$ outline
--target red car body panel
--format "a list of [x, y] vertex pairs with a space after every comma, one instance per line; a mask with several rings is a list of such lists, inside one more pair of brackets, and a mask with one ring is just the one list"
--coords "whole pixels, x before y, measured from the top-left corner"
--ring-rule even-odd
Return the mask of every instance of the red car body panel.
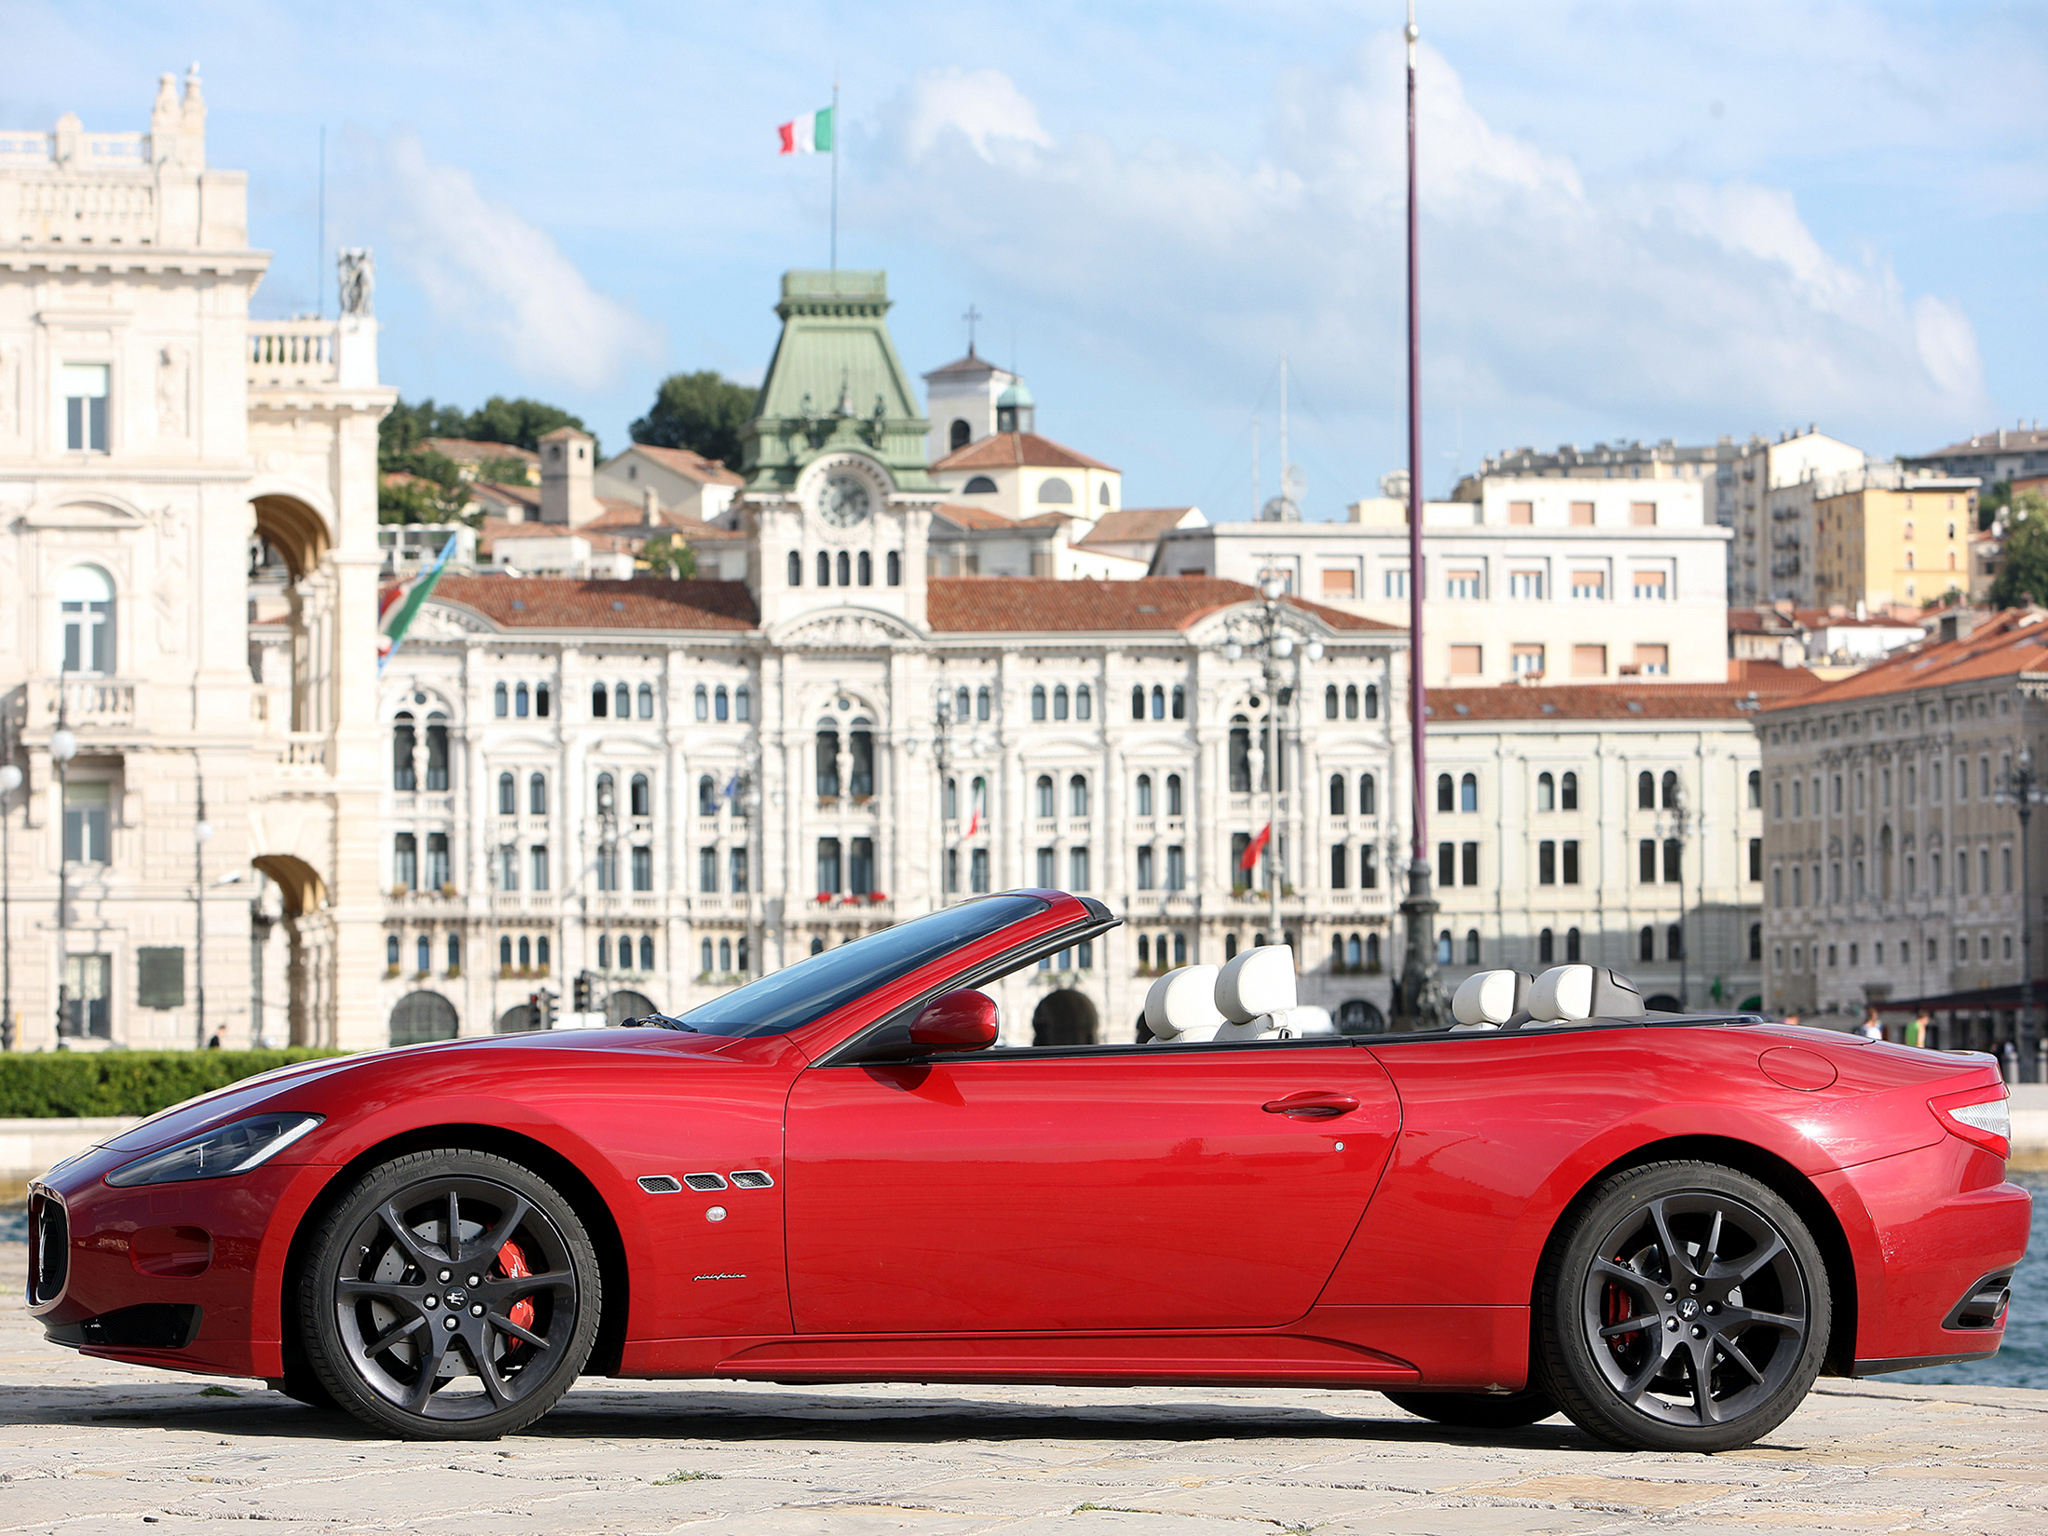
[[[1720, 1022], [1212, 1045], [997, 1051], [913, 1063], [841, 1060], [848, 1042], [909, 1004], [1108, 919], [1079, 898], [1043, 891], [1044, 909], [899, 976], [787, 1035], [749, 1038], [646, 1029], [468, 1040], [291, 1069], [185, 1104], [50, 1172], [32, 1194], [64, 1208], [68, 1267], [57, 1295], [32, 1298], [32, 1311], [64, 1336], [122, 1309], [166, 1303], [201, 1308], [196, 1334], [179, 1348], [83, 1343], [86, 1352], [192, 1371], [280, 1377], [291, 1245], [354, 1175], [395, 1149], [491, 1137], [585, 1186], [586, 1214], [614, 1234], [621, 1265], [605, 1274], [607, 1310], [623, 1304], [617, 1374], [790, 1380], [1152, 1381], [1517, 1389], [1526, 1381], [1532, 1289], [1545, 1246], [1579, 1195], [1617, 1164], [1733, 1148], [1839, 1224], [1837, 1294], [1854, 1315], [1853, 1359], [1867, 1367], [1995, 1352], [2004, 1328], [1942, 1326], [1973, 1284], [2024, 1253], [2029, 1204], [1995, 1155], [1949, 1134], [1927, 1106], [1934, 1094], [1998, 1082], [1989, 1059], [1870, 1044], [1826, 1032]], [[105, 1174], [217, 1123], [272, 1110], [319, 1113], [324, 1123], [253, 1172], [229, 1178], [122, 1189]], [[641, 1177], [766, 1171], [767, 1188], [650, 1194]], [[1303, 1093], [1334, 1096], [1334, 1118], [1297, 1117], [1281, 1102]]]

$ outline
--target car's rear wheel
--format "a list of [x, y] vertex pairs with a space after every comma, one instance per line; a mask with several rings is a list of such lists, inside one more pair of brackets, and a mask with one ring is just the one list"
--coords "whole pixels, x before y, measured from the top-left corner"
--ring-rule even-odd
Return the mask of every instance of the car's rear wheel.
[[1496, 1429], [1523, 1427], [1553, 1416], [1560, 1410], [1555, 1400], [1542, 1387], [1534, 1386], [1513, 1394], [1390, 1392], [1384, 1394], [1391, 1402], [1409, 1412], [1444, 1425], [1463, 1428]]
[[1576, 1211], [1546, 1260], [1538, 1289], [1538, 1354], [1549, 1388], [1566, 1414], [1584, 1430], [1632, 1449], [1719, 1451], [1749, 1444], [1781, 1423], [1802, 1401], [1816, 1377], [1827, 1341], [1831, 1311], [1829, 1279], [1817, 1246], [1796, 1211], [1767, 1185], [1735, 1170], [1704, 1163], [1665, 1162], [1623, 1171], [1598, 1185]]
[[381, 1431], [414, 1439], [489, 1439], [519, 1429], [547, 1412], [575, 1380], [590, 1353], [599, 1321], [602, 1284], [593, 1245], [570, 1204], [542, 1178], [505, 1158], [468, 1150], [442, 1149], [404, 1155], [369, 1172], [330, 1212], [313, 1242], [301, 1279], [299, 1316], [307, 1362], [335, 1402]]

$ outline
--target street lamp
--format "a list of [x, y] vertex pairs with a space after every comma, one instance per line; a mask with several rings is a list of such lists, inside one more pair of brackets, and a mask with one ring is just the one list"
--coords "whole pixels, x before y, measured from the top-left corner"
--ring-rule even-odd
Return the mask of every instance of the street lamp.
[[60, 1039], [65, 1035], [68, 1021], [68, 826], [64, 824], [68, 764], [78, 753], [78, 740], [65, 722], [60, 696], [59, 723], [50, 737], [49, 752], [56, 772], [60, 838], [57, 897], [57, 1033]]
[[2022, 973], [2020, 991], [2020, 1009], [2015, 1034], [2015, 1050], [2023, 1060], [2033, 1006], [2033, 968], [2031, 960], [2031, 937], [2032, 925], [2029, 847], [2029, 826], [2033, 807], [2041, 798], [2030, 746], [2022, 746], [2014, 766], [2007, 769], [2001, 777], [1997, 798], [1999, 804], [2013, 804], [2019, 817], [2021, 833], [2020, 840]]
[[1658, 816], [1656, 827], [1660, 844], [1668, 840], [1677, 842], [1679, 854], [1677, 861], [1679, 912], [1677, 928], [1679, 965], [1680, 969], [1678, 997], [1681, 1012], [1687, 1008], [1689, 951], [1686, 940], [1685, 915], [1684, 853], [1688, 838], [1689, 816], [1684, 804], [1682, 783], [1673, 783], [1670, 803], [1663, 808], [1670, 814]]
[[1260, 607], [1217, 648], [1225, 660], [1236, 663], [1250, 653], [1259, 660], [1267, 701], [1265, 760], [1269, 812], [1267, 834], [1271, 845], [1267, 851], [1271, 942], [1284, 942], [1281, 906], [1284, 864], [1278, 853], [1281, 833], [1281, 765], [1279, 733], [1283, 664], [1292, 659], [1298, 647], [1308, 662], [1320, 661], [1325, 651], [1321, 641], [1309, 635], [1298, 640], [1285, 621], [1285, 582], [1270, 576], [1260, 583]]
[[11, 762], [0, 766], [0, 1051], [12, 1051], [15, 1039], [15, 1019], [12, 998], [11, 952], [11, 820], [6, 801], [23, 782], [22, 770]]
[[199, 817], [194, 827], [195, 881], [195, 972], [196, 1044], [203, 1049], [207, 1043], [206, 1008], [204, 973], [204, 908], [205, 880], [203, 857], [204, 846], [213, 837], [215, 829], [205, 815], [203, 783], [198, 800]]
[[[606, 899], [602, 904], [604, 922], [608, 928], [615, 912], [618, 877], [617, 854], [618, 823], [614, 782], [610, 774], [600, 774], [597, 787], [600, 887]], [[608, 1025], [612, 1023], [610, 1001], [612, 990], [610, 955], [612, 934], [601, 931], [599, 973], [604, 992], [602, 1007]]]

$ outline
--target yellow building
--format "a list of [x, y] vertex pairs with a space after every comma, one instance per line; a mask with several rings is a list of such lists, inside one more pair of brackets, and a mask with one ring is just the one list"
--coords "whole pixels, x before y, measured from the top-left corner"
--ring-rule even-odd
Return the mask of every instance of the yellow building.
[[1970, 550], [1979, 480], [1974, 479], [1908, 475], [1895, 464], [1879, 464], [1825, 480], [1817, 487], [1815, 502], [1816, 601], [1820, 607], [1879, 610], [1895, 605], [1916, 608], [1954, 589], [1967, 594], [1971, 587]]

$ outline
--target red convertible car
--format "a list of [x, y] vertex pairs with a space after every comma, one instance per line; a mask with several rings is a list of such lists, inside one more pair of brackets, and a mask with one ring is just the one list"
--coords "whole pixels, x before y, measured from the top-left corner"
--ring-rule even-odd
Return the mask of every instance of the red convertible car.
[[1744, 1017], [1647, 1014], [1628, 982], [1588, 966], [1477, 975], [1459, 989], [1456, 1030], [1354, 1037], [1314, 1030], [1284, 948], [1172, 973], [1151, 989], [1144, 1043], [1000, 1048], [995, 1005], [979, 988], [1116, 924], [1101, 903], [1054, 891], [1017, 891], [959, 904], [804, 960], [684, 1014], [627, 1028], [476, 1039], [299, 1064], [176, 1107], [53, 1169], [31, 1189], [29, 1304], [52, 1340], [93, 1355], [202, 1373], [254, 1377], [403, 1437], [488, 1438], [528, 1425], [582, 1374], [799, 1382], [902, 1381], [1359, 1387], [1449, 1425], [1510, 1426], [1561, 1412], [1620, 1446], [1709, 1450], [1751, 1442], [1793, 1411], [1820, 1370], [1858, 1376], [1995, 1353], [2028, 1227], [2028, 1195], [2003, 1178], [2009, 1136], [2004, 1089], [1989, 1057], [1909, 1049]]

